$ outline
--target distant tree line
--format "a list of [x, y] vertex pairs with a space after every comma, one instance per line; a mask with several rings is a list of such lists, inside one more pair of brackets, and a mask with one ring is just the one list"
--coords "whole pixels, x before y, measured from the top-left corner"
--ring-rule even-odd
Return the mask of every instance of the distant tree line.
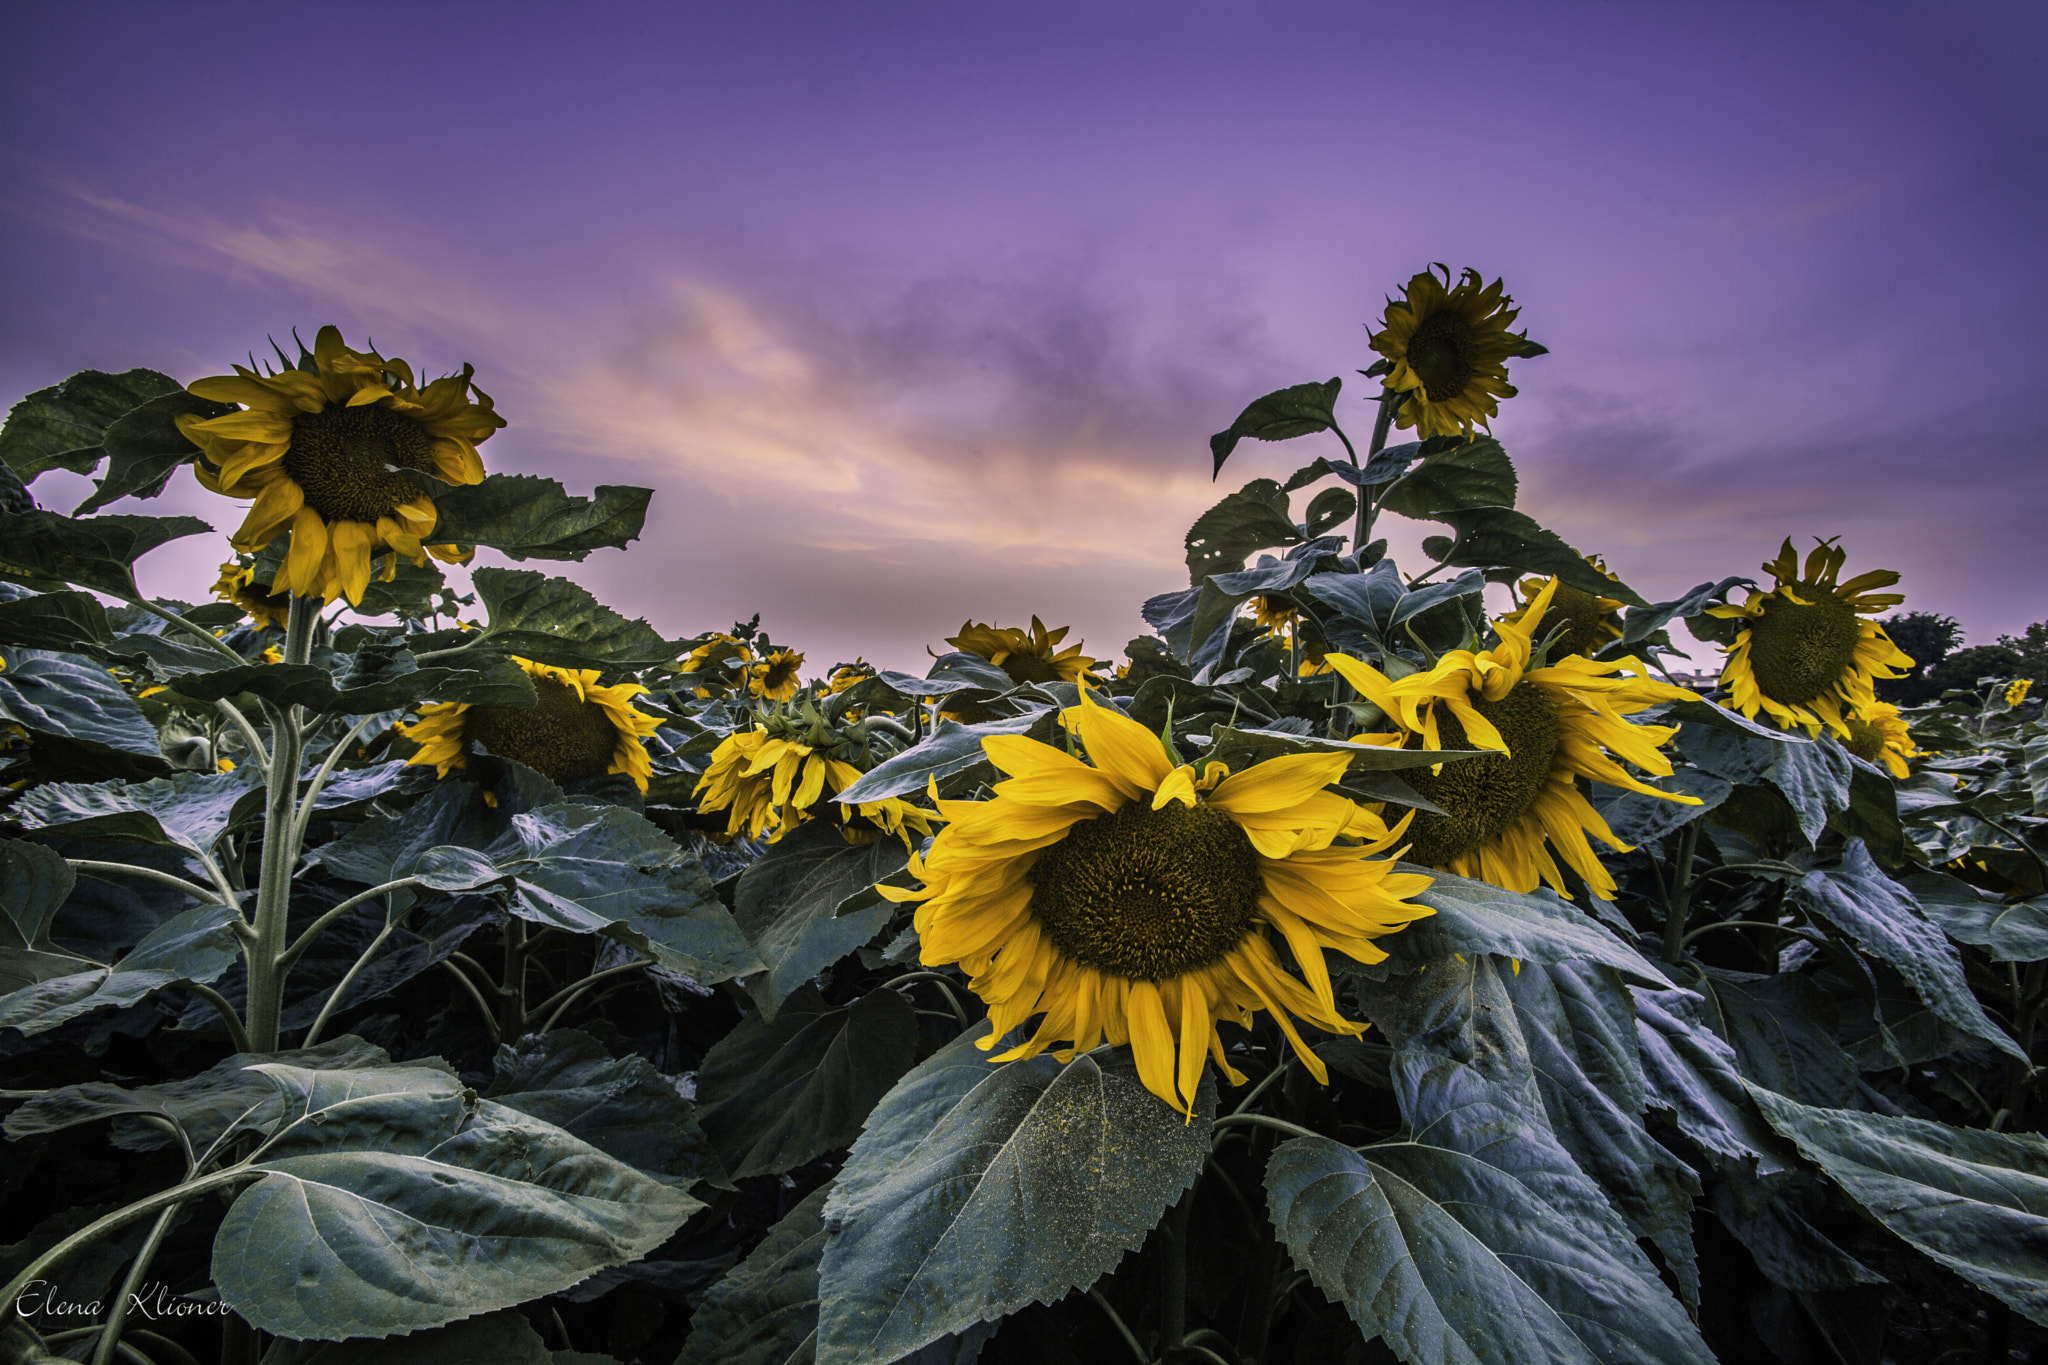
[[1904, 677], [1876, 682], [1878, 699], [1901, 705], [1914, 705], [1935, 700], [1948, 690], [1975, 690], [1979, 679], [1994, 677], [2006, 682], [2029, 677], [2038, 685], [2048, 685], [2048, 621], [2032, 623], [2021, 635], [2001, 635], [1995, 644], [1961, 647], [1963, 632], [1954, 617], [1927, 612], [1909, 612], [1886, 618], [1880, 622], [1893, 642], [1917, 663]]

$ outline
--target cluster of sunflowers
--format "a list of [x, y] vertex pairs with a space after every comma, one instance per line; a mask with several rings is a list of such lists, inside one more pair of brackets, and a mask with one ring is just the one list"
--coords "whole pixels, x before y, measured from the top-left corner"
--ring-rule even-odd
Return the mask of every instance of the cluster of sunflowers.
[[[1592, 783], [1677, 803], [1697, 799], [1653, 784], [1674, 771], [1663, 749], [1678, 729], [1631, 718], [1699, 695], [1620, 650], [1626, 591], [1595, 557], [1593, 589], [1543, 574], [1517, 582], [1518, 605], [1454, 649], [1358, 658], [1323, 637], [1299, 592], [1247, 594], [1251, 627], [1283, 656], [1289, 678], [1328, 690], [1327, 741], [1231, 769], [1130, 718], [1131, 663], [1109, 675], [1060, 629], [964, 623], [932, 677], [967, 663], [1008, 688], [933, 690], [857, 660], [805, 683], [803, 653], [773, 644], [755, 622], [700, 636], [645, 683], [517, 658], [537, 697], [529, 706], [432, 702], [398, 727], [412, 762], [446, 777], [484, 751], [565, 783], [624, 776], [646, 797], [655, 782], [709, 839], [755, 849], [823, 817], [854, 843], [891, 835], [910, 848], [917, 888], [883, 886], [882, 895], [913, 904], [923, 963], [960, 966], [995, 1020], [987, 1048], [1036, 1018], [1004, 1058], [1129, 1043], [1147, 1087], [1189, 1113], [1207, 1059], [1238, 1082], [1217, 1026], [1269, 1011], [1310, 1073], [1326, 1080], [1325, 1065], [1291, 1020], [1343, 1035], [1362, 1030], [1339, 1011], [1324, 951], [1369, 963], [1385, 957], [1372, 941], [1424, 916], [1431, 869], [1519, 890], [1613, 897], [1616, 883], [1592, 844], [1626, 850], [1588, 796]], [[405, 362], [349, 348], [329, 326], [299, 367], [198, 380], [193, 395], [245, 406], [224, 416], [183, 418], [205, 487], [256, 502], [232, 544], [247, 554], [283, 545], [266, 586], [243, 560], [224, 566], [216, 595], [245, 609], [258, 630], [285, 632], [301, 604], [361, 600], [379, 561], [467, 560], [473, 545], [432, 544], [440, 514], [419, 473], [459, 487], [483, 477], [476, 446], [504, 423], [465, 370], [420, 388]], [[1766, 568], [1775, 584], [1693, 618], [1725, 651], [1720, 687], [1730, 708], [1764, 724], [1834, 739], [1903, 777], [1916, 748], [1896, 709], [1875, 700], [1872, 683], [1911, 666], [1870, 616], [1901, 601], [1886, 570], [1840, 579], [1845, 552], [1825, 541], [1800, 562], [1789, 540]], [[1383, 387], [1376, 454], [1390, 424], [1426, 438], [1470, 439], [1511, 395], [1505, 361], [1544, 350], [1508, 326], [1517, 316], [1499, 281], [1416, 274], [1371, 338]], [[1059, 724], [1044, 740], [1009, 729], [980, 738], [989, 780], [980, 799], [948, 799], [932, 776], [924, 802], [858, 791], [867, 772], [920, 746], [928, 731], [1015, 721], [1018, 691], [1053, 703]], [[1443, 754], [1407, 770], [1415, 808], [1342, 793], [1359, 747]], [[704, 739], [661, 747], [665, 723]], [[1336, 564], [1349, 573], [1372, 567], [1371, 549]]]

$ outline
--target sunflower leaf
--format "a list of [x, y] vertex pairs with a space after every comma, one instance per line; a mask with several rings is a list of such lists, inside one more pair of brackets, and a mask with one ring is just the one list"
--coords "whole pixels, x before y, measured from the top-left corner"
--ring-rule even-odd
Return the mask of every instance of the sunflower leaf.
[[443, 1071], [417, 1065], [323, 1072], [266, 1063], [280, 1097], [279, 1123], [252, 1169], [263, 1176], [231, 1205], [215, 1238], [212, 1272], [224, 1300], [259, 1329], [301, 1340], [403, 1334], [510, 1306], [574, 1284], [602, 1267], [636, 1259], [664, 1240], [703, 1204], [541, 1121], [480, 1097]]
[[610, 1360], [605, 1357], [550, 1352], [540, 1334], [517, 1309], [505, 1309], [392, 1339], [380, 1340], [360, 1338], [337, 1342], [276, 1339], [258, 1365], [556, 1365], [561, 1362]]
[[869, 941], [892, 916], [894, 905], [871, 892], [876, 883], [901, 871], [908, 863], [908, 851], [898, 840], [884, 837], [865, 845], [848, 845], [834, 821], [813, 819], [784, 837], [742, 873], [734, 892], [734, 919], [770, 971], [752, 985], [752, 992], [766, 1019], [774, 1019], [781, 1001], [827, 967]]
[[1288, 496], [1273, 479], [1255, 479], [1202, 513], [1189, 529], [1185, 541], [1191, 586], [1200, 586], [1209, 575], [1242, 571], [1250, 554], [1264, 548], [1295, 544], [1305, 538], [1290, 516]]
[[1676, 1127], [1712, 1161], [1763, 1177], [1781, 1174], [1794, 1167], [1790, 1150], [1763, 1121], [1744, 1086], [1732, 1048], [1702, 1022], [1700, 996], [1678, 989], [1650, 990], [1633, 986], [1637, 1034], [1650, 1107], [1670, 1114]]
[[1342, 386], [1341, 376], [1324, 383], [1309, 383], [1291, 386], [1260, 397], [1247, 406], [1227, 429], [1210, 437], [1210, 446], [1214, 462], [1213, 479], [1240, 441], [1247, 437], [1264, 441], [1280, 441], [1327, 430], [1335, 425], [1334, 405]]
[[1593, 785], [1593, 804], [1618, 839], [1633, 846], [1654, 845], [1657, 840], [1718, 808], [1735, 789], [1732, 783], [1690, 765], [1680, 765], [1669, 778], [1647, 777], [1647, 785], [1696, 797], [1701, 804], [1688, 805], [1598, 783]]
[[2032, 962], [2048, 959], [2048, 906], [2039, 898], [2009, 902], [1946, 874], [1929, 872], [1907, 876], [1903, 883], [1916, 898], [1924, 914], [1957, 941], [1985, 949], [1993, 962]]
[[1856, 1203], [1912, 1246], [2041, 1325], [2048, 1325], [2048, 1171], [2048, 1142], [2037, 1134], [1962, 1129], [1914, 1118], [1808, 1107], [1761, 1088], [1750, 1087], [1756, 1103], [1772, 1126], [1796, 1144], [1801, 1154], [1821, 1167]]
[[1025, 733], [1051, 707], [1029, 703], [1029, 714], [973, 725], [965, 725], [943, 718], [929, 738], [881, 763], [833, 799], [844, 803], [859, 804], [924, 792], [929, 778], [943, 779], [985, 760], [981, 741], [988, 736]]
[[90, 649], [111, 643], [113, 637], [106, 611], [92, 595], [71, 590], [30, 594], [0, 602], [0, 644], [60, 652]]
[[988, 1032], [985, 1023], [954, 1040], [909, 1074], [877, 1105], [838, 1178], [824, 1210], [828, 1236], [821, 1265], [817, 1365], [881, 1365], [947, 1335], [1089, 1286], [1144, 1240], [1163, 1213], [1197, 1179], [1207, 1155], [1215, 1102], [1213, 1082], [1205, 1071], [1191, 1122], [1143, 1087], [1127, 1048], [1101, 1048], [1062, 1066], [1048, 1055], [994, 1067], [974, 1044]]
[[1624, 616], [1622, 637], [1602, 652], [1628, 652], [1630, 647], [1647, 639], [1674, 619], [1683, 619], [1700, 615], [1709, 603], [1725, 599], [1727, 593], [1737, 586], [1754, 586], [1754, 580], [1739, 576], [1732, 576], [1717, 583], [1702, 583], [1680, 599], [1632, 608]]
[[598, 602], [587, 590], [564, 578], [549, 577], [534, 571], [480, 568], [473, 573], [473, 585], [489, 616], [480, 640], [531, 660], [566, 668], [635, 669], [671, 662], [684, 652], [684, 646], [666, 641], [642, 619], [629, 620]]
[[818, 1264], [828, 1238], [822, 1214], [832, 1186], [828, 1182], [801, 1201], [770, 1229], [765, 1239], [706, 1293], [691, 1317], [691, 1330], [676, 1365], [794, 1365], [814, 1359], [818, 1312]]
[[1458, 533], [1453, 547], [1443, 558], [1452, 567], [1481, 567], [1556, 576], [1580, 590], [1617, 599], [1636, 607], [1648, 605], [1635, 591], [1600, 572], [1562, 538], [1523, 513], [1507, 507], [1488, 506], [1447, 510], [1430, 518], [1450, 523]]
[[674, 1082], [637, 1053], [614, 1057], [591, 1035], [574, 1028], [557, 1028], [502, 1045], [495, 1056], [493, 1080], [483, 1096], [552, 1125], [607, 1154], [659, 1179], [705, 1180], [727, 1186], [725, 1169], [699, 1124], [697, 1110], [677, 1092]]
[[1327, 488], [1316, 494], [1309, 504], [1302, 529], [1308, 537], [1315, 538], [1352, 517], [1357, 509], [1357, 496], [1342, 488]]
[[177, 416], [191, 414], [206, 418], [218, 417], [236, 410], [233, 405], [210, 401], [179, 390], [156, 397], [117, 418], [103, 432], [101, 446], [107, 458], [106, 472], [97, 482], [95, 493], [74, 509], [74, 515], [83, 516], [126, 496], [152, 499], [161, 493], [173, 473], [200, 453], [174, 422]]
[[71, 655], [19, 659], [0, 671], [0, 720], [10, 721], [62, 745], [91, 754], [125, 756], [131, 766], [162, 773], [166, 766], [157, 733], [133, 698], [103, 668]]
[[94, 1010], [132, 1005], [158, 990], [181, 981], [212, 983], [239, 959], [240, 946], [232, 926], [240, 916], [234, 907], [212, 902], [195, 907], [161, 924], [115, 965], [93, 967], [62, 976], [50, 977], [0, 997], [0, 1028], [18, 1028], [25, 1036], [41, 1033]]
[[1742, 1075], [1750, 1081], [1830, 1107], [1850, 1104], [1856, 1093], [1860, 1069], [1835, 1038], [1836, 1009], [1832, 1000], [1806, 976], [1795, 974], [1760, 975], [1689, 963], [1693, 973], [1688, 983], [1704, 1002], [1701, 1011], [1707, 1023], [1734, 1049]]
[[105, 453], [100, 447], [106, 429], [124, 415], [155, 398], [178, 393], [183, 387], [166, 375], [139, 367], [116, 375], [91, 369], [76, 373], [59, 384], [29, 394], [13, 406], [0, 430], [0, 458], [26, 483], [49, 469], [62, 468], [78, 474], [91, 474]]
[[1610, 967], [1629, 979], [1664, 986], [1669, 984], [1655, 967], [1606, 927], [1546, 889], [1523, 893], [1435, 870], [1402, 864], [1401, 871], [1425, 873], [1433, 879], [1430, 887], [1413, 898], [1436, 912], [1379, 941], [1391, 956], [1388, 964], [1351, 970], [1376, 981], [1391, 971], [1412, 971], [1457, 955], [1492, 954], [1533, 962], [1591, 961]]
[[734, 1178], [785, 1173], [855, 1141], [872, 1109], [916, 1062], [918, 1027], [914, 1009], [902, 994], [884, 985], [844, 1007], [834, 1008], [808, 983], [789, 996], [772, 1020], [761, 1014], [746, 1019], [707, 1053], [698, 1071], [699, 1120]]
[[0, 578], [69, 583], [125, 599], [142, 596], [133, 576], [133, 563], [142, 555], [170, 541], [211, 532], [212, 527], [196, 518], [113, 515], [74, 519], [43, 510], [0, 514]]
[[91, 964], [55, 944], [50, 937], [52, 922], [75, 888], [75, 874], [62, 855], [40, 845], [14, 840], [0, 840], [0, 995], [58, 977], [70, 975]]
[[436, 483], [431, 490], [440, 517], [432, 538], [437, 542], [489, 546], [515, 559], [581, 560], [594, 548], [622, 548], [640, 535], [652, 489], [627, 486], [597, 486], [594, 498], [569, 495], [556, 480], [524, 475], [491, 474], [476, 485], [450, 487]]
[[1509, 1174], [1475, 1157], [1420, 1143], [1381, 1144], [1357, 1152], [1328, 1139], [1303, 1137], [1281, 1143], [1268, 1164], [1265, 1183], [1275, 1228], [1294, 1259], [1330, 1298], [1342, 1304], [1368, 1337], [1380, 1336], [1411, 1365], [1478, 1365], [1507, 1360], [1589, 1364], [1625, 1359], [1708, 1364], [1713, 1358], [1689, 1317], [1660, 1283], [1617, 1255], [1613, 1240], [1592, 1235], [1566, 1211], [1550, 1205]]
[[1380, 507], [1417, 520], [1446, 520], [1445, 513], [1478, 508], [1513, 508], [1518, 491], [1518, 476], [1502, 445], [1492, 437], [1479, 437], [1430, 451], [1382, 495]]

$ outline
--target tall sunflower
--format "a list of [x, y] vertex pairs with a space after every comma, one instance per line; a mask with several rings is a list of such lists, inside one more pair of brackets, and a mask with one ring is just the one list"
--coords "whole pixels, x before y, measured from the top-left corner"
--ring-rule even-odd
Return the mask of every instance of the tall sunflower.
[[[1091, 761], [1018, 735], [984, 738], [986, 756], [1010, 777], [984, 802], [937, 802], [947, 826], [912, 868], [925, 884], [917, 892], [880, 888], [890, 899], [922, 902], [914, 917], [925, 965], [959, 963], [990, 1010], [992, 1029], [983, 1049], [1035, 1015], [1043, 1016], [1032, 1037], [995, 1060], [1028, 1058], [1055, 1046], [1062, 1061], [1107, 1040], [1131, 1045], [1143, 1084], [1168, 1103], [1189, 1113], [1208, 1057], [1236, 1084], [1245, 1080], [1226, 1060], [1216, 1023], [1250, 1024], [1253, 1010], [1270, 1010], [1308, 1072], [1327, 1084], [1327, 1069], [1294, 1028], [1295, 1015], [1326, 1031], [1356, 1035], [1365, 1027], [1340, 1015], [1322, 953], [1330, 947], [1366, 963], [1386, 957], [1371, 941], [1433, 912], [1410, 901], [1430, 880], [1368, 857], [1394, 840], [1376, 815], [1323, 788], [1343, 775], [1345, 755], [1306, 754], [1272, 759], [1232, 776], [1225, 765], [1173, 766], [1157, 735], [1082, 691], [1080, 705], [1065, 714]], [[1301, 977], [1287, 970], [1274, 935], [1286, 943]]]
[[1874, 701], [1869, 707], [1846, 718], [1848, 734], [1842, 743], [1855, 755], [1872, 763], [1881, 763], [1899, 780], [1910, 777], [1909, 759], [1921, 753], [1911, 736], [1909, 725], [1901, 716], [1897, 705]]
[[792, 699], [800, 687], [800, 670], [806, 656], [801, 653], [785, 649], [770, 649], [762, 659], [748, 667], [748, 693], [755, 698], [780, 702]]
[[252, 553], [288, 531], [290, 547], [271, 586], [272, 592], [360, 601], [377, 555], [395, 551], [424, 564], [423, 538], [435, 529], [439, 516], [432, 498], [401, 471], [416, 471], [455, 484], [475, 484], [484, 477], [476, 445], [506, 423], [494, 413], [491, 399], [471, 383], [472, 367], [419, 387], [406, 361], [346, 347], [336, 327], [321, 327], [313, 351], [314, 369], [263, 375], [237, 365], [235, 375], [206, 377], [187, 387], [195, 396], [245, 405], [244, 410], [210, 419], [181, 415], [177, 425], [203, 452], [194, 470], [204, 487], [231, 497], [256, 499], [231, 544]]
[[1740, 623], [1736, 639], [1727, 649], [1721, 680], [1736, 710], [1753, 719], [1761, 712], [1777, 725], [1818, 734], [1823, 727], [1844, 740], [1850, 737], [1849, 717], [1875, 706], [1874, 680], [1902, 676], [1914, 663], [1892, 643], [1879, 624], [1865, 616], [1903, 602], [1904, 595], [1871, 591], [1897, 583], [1901, 575], [1891, 570], [1872, 570], [1845, 582], [1836, 581], [1847, 554], [1831, 540], [1820, 541], [1807, 557], [1803, 572], [1790, 538], [1785, 539], [1778, 558], [1761, 566], [1776, 579], [1771, 592], [1750, 592], [1744, 604], [1709, 607], [1707, 615]]
[[1542, 621], [1556, 593], [1554, 581], [1515, 619], [1496, 621], [1500, 643], [1488, 650], [1448, 652], [1435, 667], [1394, 680], [1359, 660], [1333, 652], [1328, 660], [1365, 700], [1381, 708], [1398, 729], [1358, 740], [1407, 747], [1500, 749], [1500, 756], [1462, 760], [1404, 774], [1415, 789], [1447, 813], [1418, 812], [1410, 832], [1413, 860], [1517, 891], [1533, 890], [1541, 880], [1564, 894], [1559, 856], [1603, 899], [1614, 896], [1615, 884], [1588, 844], [1588, 833], [1619, 850], [1627, 850], [1576, 786], [1578, 776], [1681, 803], [1698, 804], [1698, 798], [1661, 791], [1635, 778], [1604, 750], [1647, 772], [1668, 777], [1674, 768], [1659, 749], [1678, 729], [1630, 723], [1624, 716], [1660, 702], [1691, 698], [1687, 690], [1646, 679], [1634, 658], [1602, 664], [1573, 654], [1545, 667], [1534, 667], [1531, 621]]
[[772, 735], [767, 728], [733, 732], [717, 746], [705, 773], [696, 787], [701, 815], [729, 809], [726, 837], [776, 840], [833, 804], [843, 837], [851, 844], [870, 843], [883, 831], [911, 844], [909, 830], [930, 834], [929, 813], [896, 798], [850, 806], [829, 799], [861, 778], [860, 770], [819, 747]]
[[982, 657], [999, 667], [1018, 685], [1059, 681], [1081, 684], [1089, 680], [1097, 661], [1083, 653], [1081, 642], [1062, 650], [1057, 649], [1071, 628], [1063, 626], [1049, 631], [1034, 614], [1029, 631], [1015, 627], [999, 627], [972, 622], [963, 623], [959, 634], [947, 640], [955, 649]]
[[1390, 367], [1382, 380], [1384, 387], [1405, 393], [1394, 416], [1399, 428], [1418, 427], [1420, 436], [1470, 434], [1475, 426], [1485, 427], [1498, 412], [1497, 399], [1516, 396], [1517, 390], [1507, 382], [1506, 358], [1542, 354], [1546, 349], [1507, 329], [1519, 314], [1499, 279], [1487, 287], [1477, 272], [1466, 268], [1456, 286], [1450, 286], [1448, 269], [1441, 280], [1427, 270], [1412, 277], [1399, 300], [1389, 299], [1380, 328], [1368, 341]]
[[[1592, 656], [1624, 634], [1620, 613], [1626, 604], [1623, 600], [1587, 592], [1555, 578], [1532, 577], [1521, 580], [1515, 588], [1524, 605], [1502, 619], [1526, 627], [1532, 639], [1541, 642], [1551, 631], [1561, 626], [1565, 629], [1552, 648], [1552, 653]], [[1530, 624], [1531, 605], [1546, 587], [1554, 587], [1548, 608]], [[1588, 563], [1607, 578], [1618, 581], [1598, 555], [1585, 556]]]
[[250, 616], [259, 629], [284, 630], [287, 624], [290, 601], [290, 593], [269, 593], [256, 585], [253, 569], [232, 561], [221, 564], [221, 574], [214, 587], [215, 597], [237, 606]]
[[736, 666], [742, 676], [754, 660], [754, 653], [748, 644], [734, 635], [713, 631], [686, 654], [677, 666], [677, 673], [694, 676], [689, 680], [696, 684], [694, 691], [696, 698], [708, 698], [738, 683], [729, 673], [727, 665]]
[[467, 766], [473, 744], [481, 742], [493, 755], [516, 760], [558, 784], [611, 774], [628, 775], [644, 794], [653, 768], [643, 742], [663, 721], [639, 711], [632, 700], [647, 689], [636, 684], [598, 685], [599, 670], [568, 670], [514, 657], [514, 661], [530, 676], [537, 695], [536, 704], [524, 708], [441, 702], [421, 707], [418, 721], [398, 725], [399, 732], [421, 747], [407, 762], [436, 767], [439, 777]]

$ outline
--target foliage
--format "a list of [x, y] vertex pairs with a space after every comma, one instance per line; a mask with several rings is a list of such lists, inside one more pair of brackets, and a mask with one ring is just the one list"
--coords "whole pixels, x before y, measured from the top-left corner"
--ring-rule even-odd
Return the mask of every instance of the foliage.
[[[1783, 732], [1679, 691], [1634, 720], [1668, 728], [1672, 772], [1574, 784], [1623, 847], [1600, 849], [1611, 899], [1574, 872], [1533, 891], [1428, 867], [1427, 917], [1378, 941], [1385, 960], [1326, 957], [1335, 1003], [1364, 1036], [1306, 1033], [1297, 1055], [1269, 1011], [1220, 1024], [1225, 1069], [1205, 1068], [1184, 1111], [1162, 1103], [1125, 1043], [1001, 1062], [975, 978], [926, 960], [913, 905], [937, 807], [990, 794], [1003, 744], [1080, 745], [1063, 723], [1085, 685], [1190, 769], [1338, 754], [1331, 792], [1386, 816], [1435, 813], [1472, 747], [1385, 744], [1393, 718], [1329, 669], [1336, 654], [1404, 680], [1503, 639], [1486, 594], [1531, 574], [1606, 606], [1597, 659], [1648, 672], [1680, 652], [1673, 628], [1727, 645], [1730, 577], [1651, 603], [1515, 506], [1522, 481], [1502, 441], [1470, 431], [1387, 445], [1398, 390], [1369, 391], [1372, 437], [1354, 444], [1340, 380], [1289, 385], [1252, 402], [1209, 445], [1213, 474], [1244, 441], [1327, 443], [1297, 474], [1228, 490], [1186, 533], [1187, 586], [1155, 596], [1115, 678], [1048, 678], [971, 650], [938, 655], [924, 677], [854, 665], [773, 696], [766, 669], [789, 654], [753, 622], [674, 641], [545, 571], [484, 566], [456, 580], [392, 542], [358, 605], [297, 598], [273, 620], [235, 603], [143, 599], [134, 560], [206, 524], [104, 507], [155, 496], [201, 454], [182, 433], [229, 410], [152, 371], [86, 372], [23, 399], [0, 432], [9, 481], [0, 531], [0, 1059], [6, 1358], [301, 1363], [432, 1360], [1005, 1365], [1038, 1360], [1456, 1362], [1907, 1358], [1929, 1339], [1990, 1354], [2048, 1338], [2048, 1160], [2036, 1061], [2048, 983], [2048, 723], [2014, 678], [2043, 679], [2048, 626], [1962, 651], [1953, 619], [1909, 612], [1884, 623], [1919, 666], [1890, 687], [1916, 745], [1901, 777], [1825, 733]], [[495, 474], [452, 487], [426, 476], [447, 551], [574, 562], [637, 537], [650, 493]], [[650, 771], [550, 777], [507, 727], [551, 704], [519, 659], [642, 690]], [[466, 765], [438, 779], [399, 727], [427, 705], [470, 707]], [[736, 735], [762, 753], [755, 841], [703, 780]], [[1419, 573], [1402, 573], [1372, 530], [1388, 514], [1432, 523]], [[98, 476], [75, 517], [28, 502], [48, 469]], [[259, 603], [286, 558], [289, 532], [247, 557]], [[1563, 657], [1565, 624], [1530, 622], [1539, 667]]]

